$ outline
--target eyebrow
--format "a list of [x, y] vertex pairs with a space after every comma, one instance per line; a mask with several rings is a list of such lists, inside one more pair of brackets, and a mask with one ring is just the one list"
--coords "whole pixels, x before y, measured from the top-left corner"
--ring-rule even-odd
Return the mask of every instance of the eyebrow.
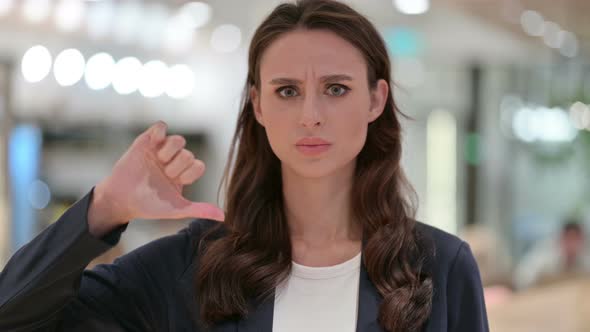
[[[334, 74], [330, 75], [327, 75], [320, 77], [320, 82], [326, 82], [347, 81], [352, 81], [353, 77], [349, 75], [345, 74]], [[302, 81], [297, 79], [278, 77], [280, 78], [275, 78], [269, 81], [269, 84], [278, 85], [295, 85], [302, 84]]]

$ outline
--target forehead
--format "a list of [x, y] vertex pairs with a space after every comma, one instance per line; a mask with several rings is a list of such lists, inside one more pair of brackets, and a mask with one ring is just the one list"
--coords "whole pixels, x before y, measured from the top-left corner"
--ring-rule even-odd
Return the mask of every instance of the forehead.
[[311, 71], [317, 77], [327, 74], [346, 73], [352, 74], [357, 78], [366, 73], [366, 63], [362, 54], [355, 46], [331, 31], [323, 30], [305, 30], [301, 29], [286, 33], [275, 40], [263, 53], [260, 64], [260, 74], [261, 78], [278, 75], [283, 75], [295, 78], [302, 78]]

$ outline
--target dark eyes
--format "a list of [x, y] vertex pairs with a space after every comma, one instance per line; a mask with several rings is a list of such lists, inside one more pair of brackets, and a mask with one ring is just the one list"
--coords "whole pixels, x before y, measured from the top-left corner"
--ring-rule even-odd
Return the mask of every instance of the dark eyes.
[[[339, 84], [332, 84], [326, 90], [328, 94], [334, 96], [338, 97], [344, 95], [351, 89], [346, 86]], [[297, 89], [292, 86], [285, 86], [277, 89], [276, 91], [279, 95], [279, 96], [283, 98], [287, 98], [294, 97], [298, 95]]]

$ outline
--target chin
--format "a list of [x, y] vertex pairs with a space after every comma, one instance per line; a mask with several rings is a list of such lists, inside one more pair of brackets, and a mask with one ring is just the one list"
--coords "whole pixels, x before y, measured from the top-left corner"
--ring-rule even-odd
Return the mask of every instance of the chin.
[[339, 172], [343, 170], [350, 165], [350, 162], [346, 163], [340, 163], [336, 164], [333, 160], [323, 159], [318, 159], [316, 160], [309, 160], [299, 161], [299, 160], [295, 163], [283, 163], [283, 170], [285, 166], [293, 173], [294, 173], [299, 177], [309, 179], [318, 179], [337, 174]]

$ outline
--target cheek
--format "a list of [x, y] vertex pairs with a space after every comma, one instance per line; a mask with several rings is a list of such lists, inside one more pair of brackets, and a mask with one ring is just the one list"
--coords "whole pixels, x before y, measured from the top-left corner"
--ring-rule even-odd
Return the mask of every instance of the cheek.
[[267, 110], [273, 110], [271, 111], [267, 111], [263, 113], [265, 131], [266, 131], [267, 138], [272, 149], [279, 159], [283, 160], [283, 156], [290, 143], [289, 139], [289, 135], [293, 130], [290, 126], [289, 112], [287, 110], [277, 109], [278, 106], [271, 103], [267, 103], [265, 104], [261, 104], [261, 108]]
[[367, 134], [368, 124], [366, 114], [358, 110], [365, 106], [360, 105], [355, 109], [350, 109], [340, 115], [337, 119], [337, 129], [339, 138], [344, 144], [346, 149], [357, 153], [361, 150], [365, 143]]
[[363, 122], [357, 121], [358, 122], [346, 126], [346, 130], [341, 132], [341, 139], [343, 147], [347, 151], [346, 155], [350, 157], [356, 157], [360, 152], [365, 144], [367, 132], [367, 126]]

